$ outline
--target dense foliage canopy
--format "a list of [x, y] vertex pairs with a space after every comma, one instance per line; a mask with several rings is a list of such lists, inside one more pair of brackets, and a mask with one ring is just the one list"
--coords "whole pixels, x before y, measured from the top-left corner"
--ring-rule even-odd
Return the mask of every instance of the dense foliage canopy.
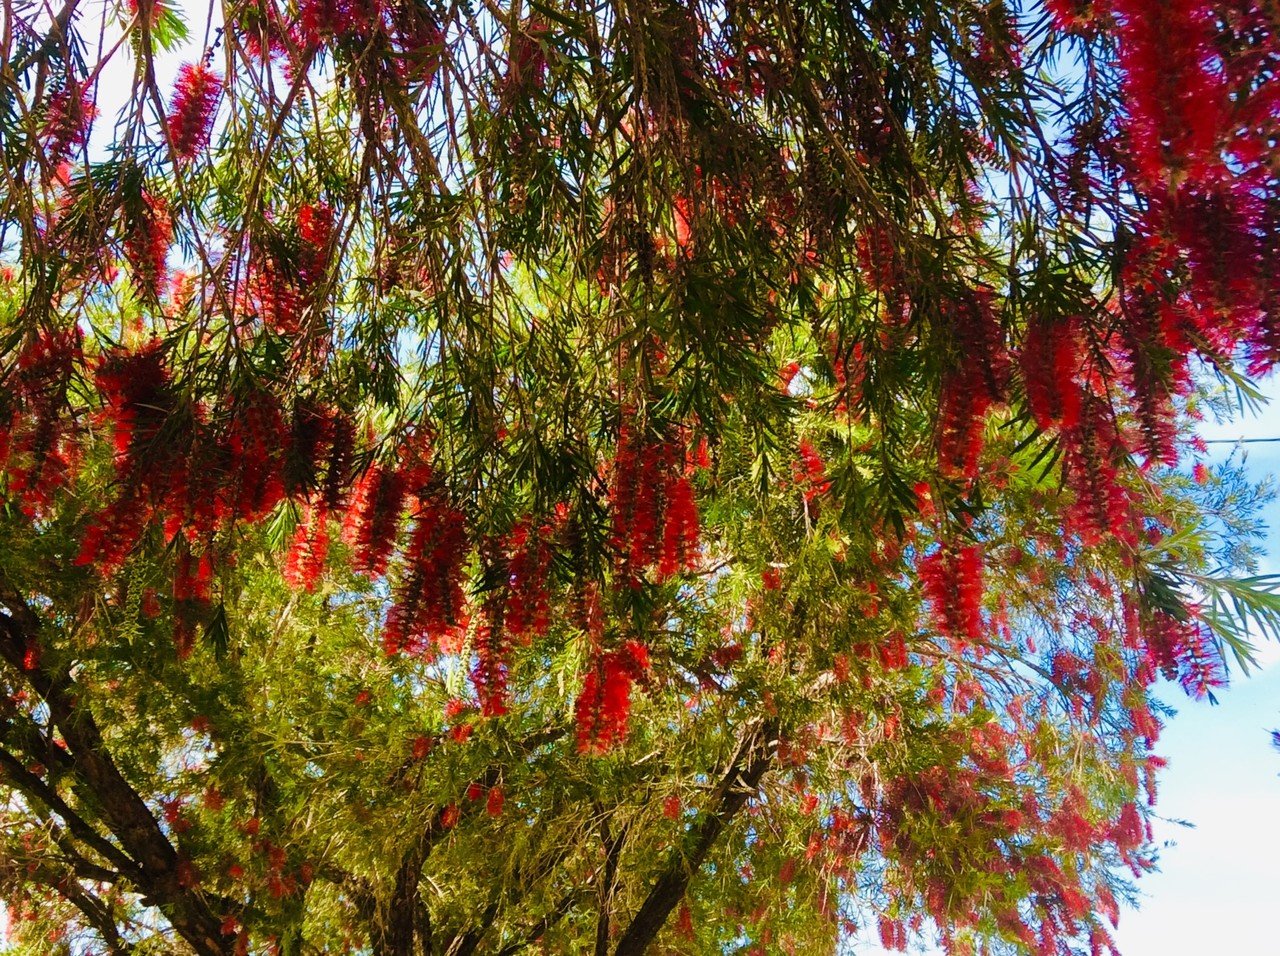
[[1193, 428], [1280, 360], [1280, 11], [1243, 0], [512, 0], [228, 0], [179, 8], [168, 0], [4, 1], [0, 82], [0, 883], [20, 953], [828, 953], [870, 936], [892, 949], [936, 937], [952, 952], [1104, 953], [1131, 878], [1150, 868], [1162, 676], [1211, 697], [1231, 656], [1247, 664], [1250, 633], [1276, 629], [1280, 604], [1254, 567], [1259, 489], [1234, 465], [1207, 467]]

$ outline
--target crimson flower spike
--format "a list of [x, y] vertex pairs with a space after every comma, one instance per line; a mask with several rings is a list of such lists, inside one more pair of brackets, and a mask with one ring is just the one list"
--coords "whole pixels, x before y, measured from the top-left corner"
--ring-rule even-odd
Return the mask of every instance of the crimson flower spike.
[[166, 284], [168, 273], [167, 258], [172, 239], [172, 223], [167, 204], [162, 198], [144, 192], [142, 199], [142, 210], [127, 223], [127, 233], [124, 244], [125, 253], [134, 271], [135, 279], [142, 294], [153, 300], [158, 299], [160, 290]]
[[96, 113], [91, 89], [69, 83], [65, 88], [56, 92], [50, 97], [41, 136], [45, 151], [45, 155], [51, 167], [56, 167], [75, 149], [84, 145], [87, 139], [91, 123]]
[[168, 130], [175, 158], [191, 159], [207, 146], [222, 89], [222, 79], [204, 64], [183, 64], [179, 69], [175, 86], [175, 91], [167, 121]]

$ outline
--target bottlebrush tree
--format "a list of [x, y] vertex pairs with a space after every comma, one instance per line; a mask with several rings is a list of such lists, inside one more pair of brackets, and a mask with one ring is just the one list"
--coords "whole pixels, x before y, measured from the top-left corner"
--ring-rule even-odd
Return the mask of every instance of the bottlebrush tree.
[[1163, 679], [1210, 698], [1258, 629], [1275, 632], [1280, 602], [1255, 571], [1258, 489], [1233, 465], [1207, 465], [1194, 426], [1280, 361], [1280, 16], [1273, 5], [1225, 0], [608, 2], [455, 3], [450, 0], [227, 0], [210, 8], [159, 0], [7, 6], [0, 66], [0, 793], [0, 883], [17, 953], [811, 953], [939, 939], [949, 953], [1105, 953], [1132, 879], [1150, 868]]

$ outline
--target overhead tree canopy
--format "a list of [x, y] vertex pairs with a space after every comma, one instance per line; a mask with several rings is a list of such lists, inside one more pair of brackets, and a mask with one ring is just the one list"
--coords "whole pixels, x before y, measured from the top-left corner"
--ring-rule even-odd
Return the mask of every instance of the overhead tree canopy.
[[[1280, 360], [1280, 12], [1240, 0], [725, 0], [513, 0], [234, 0], [179, 8], [164, 0], [49, 5], [7, 0], [0, 57], [0, 794], [0, 882], [19, 953], [826, 953], [871, 937], [892, 948], [939, 937], [950, 952], [1104, 953], [1131, 878], [1150, 868], [1162, 676], [1205, 699], [1280, 617], [1273, 581], [1255, 576], [1258, 489], [1237, 465], [1206, 466], [1194, 422], [1257, 395], [1250, 381]], [[132, 80], [119, 109], [107, 106], [110, 77]]]

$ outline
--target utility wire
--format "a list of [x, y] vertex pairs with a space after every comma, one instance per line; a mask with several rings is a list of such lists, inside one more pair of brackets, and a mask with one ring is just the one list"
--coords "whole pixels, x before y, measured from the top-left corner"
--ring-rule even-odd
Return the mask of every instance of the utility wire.
[[1204, 444], [1242, 444], [1265, 443], [1271, 443], [1280, 442], [1280, 437], [1268, 437], [1264, 438], [1249, 438], [1227, 439], [1204, 440]]

